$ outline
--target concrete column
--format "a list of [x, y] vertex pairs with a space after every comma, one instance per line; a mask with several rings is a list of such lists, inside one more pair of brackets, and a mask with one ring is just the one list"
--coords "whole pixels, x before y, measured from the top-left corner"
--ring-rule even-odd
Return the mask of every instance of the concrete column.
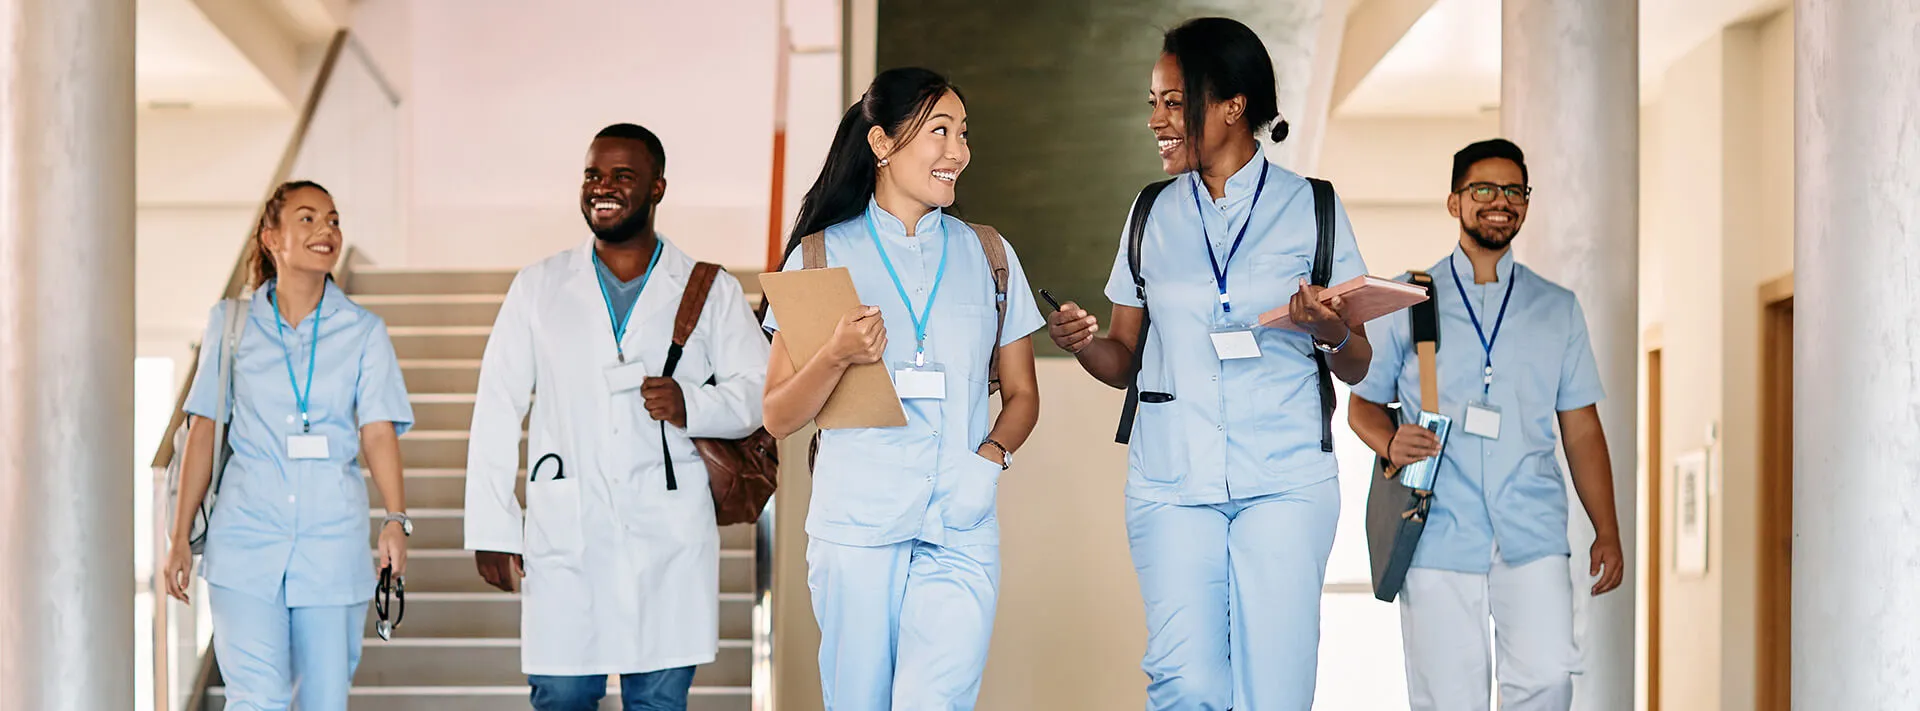
[[1920, 31], [1920, 8], [1910, 0], [1798, 0], [1796, 11], [1796, 190], [1792, 642], [1793, 708], [1908, 708], [1920, 694], [1920, 648], [1911, 601], [1920, 596], [1920, 517], [1920, 341], [1920, 162], [1920, 56], [1912, 46]]
[[0, 563], [8, 573], [0, 599], [0, 707], [54, 711], [87, 711], [133, 707], [133, 487], [132, 416], [134, 208], [134, 0], [0, 0]]
[[1594, 352], [1608, 397], [1599, 407], [1612, 455], [1615, 496], [1628, 576], [1619, 589], [1600, 598], [1589, 598], [1586, 572], [1593, 530], [1569, 484], [1571, 561], [1576, 593], [1576, 627], [1583, 632], [1584, 674], [1576, 679], [1576, 710], [1601, 711], [1635, 708], [1636, 466], [1638, 259], [1638, 0], [1503, 0], [1502, 124], [1504, 133], [1527, 152], [1535, 196], [1525, 232], [1517, 242], [1517, 259], [1575, 292], [1585, 310]]

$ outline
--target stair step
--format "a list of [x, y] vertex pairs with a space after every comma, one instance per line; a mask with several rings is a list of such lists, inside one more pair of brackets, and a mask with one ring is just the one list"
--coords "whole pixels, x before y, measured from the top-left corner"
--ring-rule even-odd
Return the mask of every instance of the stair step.
[[476, 359], [443, 359], [399, 360], [404, 381], [410, 394], [457, 394], [471, 397], [478, 388], [481, 361]]
[[508, 290], [515, 275], [515, 271], [493, 270], [425, 270], [354, 267], [349, 285], [349, 291], [357, 301], [364, 297], [371, 296], [434, 294], [503, 294]]
[[[405, 580], [410, 608], [408, 614], [411, 619], [414, 594], [459, 593], [493, 593], [497, 591], [479, 577], [475, 566], [473, 553], [465, 550], [433, 549], [409, 550]], [[721, 551], [719, 566], [719, 593], [749, 594], [753, 591], [754, 563], [752, 550], [733, 549]], [[517, 636], [513, 635], [480, 635], [485, 636]], [[456, 635], [427, 635], [432, 636], [460, 636]]]
[[410, 404], [413, 410], [415, 429], [432, 430], [464, 430], [470, 428], [475, 401], [475, 395], [471, 391], [463, 393], [432, 393], [416, 392], [410, 393]]
[[[354, 679], [355, 687], [408, 686], [508, 686], [523, 682], [520, 639], [477, 639], [397, 637], [391, 641], [368, 639], [363, 644], [362, 660]], [[695, 686], [751, 687], [751, 645], [750, 641], [722, 639], [715, 662], [697, 668], [694, 682]]]
[[[460, 509], [435, 509], [419, 507], [410, 507], [409, 513], [415, 525], [414, 535], [409, 539], [410, 551], [414, 552], [433, 549], [462, 550], [464, 545], [464, 511]], [[720, 527], [719, 533], [722, 552], [732, 550], [753, 551], [755, 530], [751, 523]], [[384, 509], [370, 510], [369, 546], [375, 545], [379, 525], [385, 518]]]
[[[424, 430], [416, 428], [400, 438], [402, 461], [406, 466], [430, 469], [462, 469], [466, 468], [470, 435], [469, 430]], [[519, 455], [523, 466], [526, 458], [527, 442], [523, 434], [519, 444]]]
[[[523, 682], [521, 686], [491, 686], [469, 687], [447, 686], [413, 687], [363, 687], [351, 689], [349, 705], [355, 711], [527, 711], [531, 691]], [[693, 687], [686, 711], [751, 711], [752, 693], [749, 687]], [[619, 711], [621, 707], [619, 686], [616, 680], [610, 682], [608, 695], [599, 705], [597, 711]], [[225, 707], [224, 688], [216, 687], [209, 690], [204, 709], [208, 711], [223, 711]]]
[[399, 359], [481, 359], [491, 330], [491, 326], [410, 326], [389, 328], [389, 335]]
[[[410, 509], [459, 509], [464, 507], [466, 481], [465, 470], [456, 468], [418, 468], [410, 467], [405, 470], [405, 487], [406, 501]], [[377, 509], [386, 508], [383, 496], [371, 478], [370, 472], [363, 471], [369, 491], [370, 505]], [[516, 497], [524, 502], [524, 469], [516, 480]]]
[[[521, 637], [521, 601], [517, 594], [500, 592], [487, 587], [475, 573], [470, 555], [465, 561], [465, 575], [491, 592], [416, 592], [413, 568], [419, 561], [410, 558], [405, 609], [396, 639], [517, 639]], [[718, 632], [721, 639], [747, 640], [752, 638], [753, 596], [745, 593], [722, 593], [719, 600]], [[364, 630], [370, 644], [375, 638], [373, 626], [378, 617], [369, 614]]]
[[380, 295], [355, 297], [355, 302], [383, 319], [389, 327], [491, 327], [494, 322], [504, 298], [502, 294], [405, 295]]

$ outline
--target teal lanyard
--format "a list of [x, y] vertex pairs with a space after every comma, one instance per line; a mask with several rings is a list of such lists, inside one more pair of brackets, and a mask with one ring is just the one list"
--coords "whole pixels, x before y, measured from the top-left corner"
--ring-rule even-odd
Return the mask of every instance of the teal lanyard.
[[925, 343], [932, 308], [944, 278], [948, 254], [948, 234], [943, 217], [940, 221], [942, 241], [941, 245], [942, 255], [933, 286], [923, 307], [917, 315], [907, 292], [878, 235], [872, 214], [869, 210], [866, 217], [869, 234], [906, 308], [915, 329], [916, 347], [915, 366], [925, 365]]
[[297, 403], [303, 434], [310, 433], [309, 404], [316, 366], [321, 317], [320, 307], [324, 300], [324, 290], [316, 303], [313, 314], [313, 340], [309, 354], [308, 379], [303, 391], [296, 377], [292, 361], [292, 352], [286, 341], [286, 332], [282, 317], [277, 306], [277, 285], [269, 294], [269, 301], [274, 313], [274, 320], [283, 350], [283, 358]]
[[[621, 363], [625, 363], [623, 344], [624, 336], [633, 314], [637, 310], [639, 295], [644, 293], [645, 288], [660, 260], [664, 243], [657, 240], [647, 268], [641, 278], [640, 286], [636, 293], [635, 302], [629, 308], [624, 318], [616, 317], [612, 299], [604, 280], [596, 273], [596, 282], [599, 284], [612, 326], [617, 356]], [[596, 251], [593, 256], [595, 261], [600, 262]]]

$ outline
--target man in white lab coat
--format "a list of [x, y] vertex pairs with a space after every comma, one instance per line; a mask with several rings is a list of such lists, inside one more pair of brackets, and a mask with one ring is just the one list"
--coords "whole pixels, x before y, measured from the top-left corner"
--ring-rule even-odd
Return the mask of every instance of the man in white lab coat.
[[[579, 203], [594, 239], [521, 270], [508, 291], [484, 354], [471, 431], [464, 540], [485, 580], [503, 591], [522, 589], [522, 663], [536, 711], [591, 711], [606, 693], [609, 675], [620, 675], [623, 706], [627, 711], [684, 711], [695, 667], [716, 658], [719, 541], [706, 470], [690, 437], [741, 438], [759, 428], [768, 346], [735, 279], [721, 271], [672, 378], [661, 378], [676, 312], [696, 262], [654, 232], [653, 209], [665, 195], [664, 150], [655, 134], [637, 125], [617, 124], [601, 131], [590, 144]], [[518, 444], [529, 408], [525, 518], [514, 488], [522, 465]]]

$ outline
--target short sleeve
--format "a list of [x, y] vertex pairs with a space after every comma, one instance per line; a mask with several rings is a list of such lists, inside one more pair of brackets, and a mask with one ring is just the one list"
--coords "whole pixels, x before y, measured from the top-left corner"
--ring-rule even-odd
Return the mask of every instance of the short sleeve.
[[369, 316], [375, 321], [362, 347], [358, 387], [356, 394], [356, 415], [359, 426], [380, 422], [392, 422], [397, 434], [404, 434], [411, 428], [414, 418], [404, 381], [386, 325], [378, 317]]
[[218, 372], [224, 335], [225, 309], [229, 302], [222, 300], [211, 309], [200, 345], [197, 366], [184, 408], [185, 412], [191, 415], [217, 420], [222, 394], [219, 387]]
[[[799, 269], [803, 266], [802, 261], [803, 256], [800, 249], [796, 247], [788, 254], [786, 259], [783, 263], [780, 271], [790, 271]], [[768, 306], [765, 310], [765, 314], [762, 323], [762, 328], [769, 334], [777, 332], [779, 327], [774, 308]]]
[[1357, 247], [1357, 240], [1342, 200], [1336, 194], [1333, 214], [1335, 219], [1335, 235], [1334, 252], [1329, 285], [1336, 285], [1367, 274], [1368, 270]]
[[[1372, 356], [1367, 374], [1361, 382], [1351, 387], [1351, 392], [1362, 399], [1377, 404], [1385, 405], [1399, 400], [1398, 383], [1409, 349], [1409, 320], [1406, 311], [1399, 311], [1366, 324], [1369, 340], [1372, 346]], [[1422, 403], [1425, 407], [1434, 408], [1438, 404]]]
[[1010, 243], [1002, 237], [1003, 249], [1008, 258], [1009, 280], [1005, 320], [999, 345], [1003, 347], [1028, 336], [1045, 325], [1045, 319], [1034, 300], [1032, 288], [1025, 274], [1020, 259]]
[[1593, 354], [1583, 308], [1579, 304], [1577, 300], [1569, 296], [1570, 306], [1566, 331], [1568, 335], [1564, 353], [1555, 410], [1562, 412], [1577, 410], [1596, 404], [1604, 398], [1604, 390]]
[[1122, 223], [1114, 262], [1104, 292], [1109, 301], [1115, 305], [1141, 308], [1145, 305], [1139, 295], [1128, 260], [1129, 245], [1128, 230], [1130, 226], [1131, 212], [1129, 212], [1128, 220]]

